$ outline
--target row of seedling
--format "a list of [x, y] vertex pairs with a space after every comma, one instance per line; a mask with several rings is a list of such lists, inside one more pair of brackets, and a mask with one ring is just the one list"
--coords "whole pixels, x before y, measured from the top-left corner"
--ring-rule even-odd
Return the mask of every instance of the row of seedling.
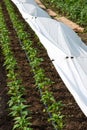
[[7, 8], [8, 11], [11, 19], [13, 23], [13, 25], [17, 33], [19, 39], [22, 44], [23, 50], [24, 48], [26, 55], [27, 53], [27, 57], [29, 60], [29, 62], [32, 68], [33, 74], [34, 72], [34, 77], [36, 84], [36, 85], [40, 91], [41, 97], [41, 101], [45, 104], [46, 108], [45, 111], [49, 113], [50, 117], [48, 120], [53, 122], [54, 128], [57, 130], [57, 129], [60, 130], [63, 128], [63, 115], [61, 113], [61, 109], [63, 105], [61, 102], [62, 101], [56, 102], [52, 93], [52, 92], [49, 91], [49, 86], [52, 85], [52, 81], [48, 78], [45, 75], [44, 69], [41, 68], [40, 65], [43, 60], [42, 58], [38, 58], [37, 55], [38, 55], [37, 52], [38, 52], [37, 49], [33, 48], [33, 41], [29, 40], [30, 35], [24, 30], [24, 22], [23, 24], [19, 18], [18, 19], [18, 15], [19, 14], [15, 13], [14, 7], [11, 4], [9, 0], [8, 0], [6, 1], [5, 1]]
[[[14, 121], [13, 130], [32, 130], [31, 127], [30, 119], [31, 119], [31, 112], [27, 110], [29, 106], [25, 104], [26, 102], [26, 101], [23, 97], [23, 95], [25, 91], [24, 85], [23, 87], [22, 85], [22, 81], [18, 78], [20, 77], [18, 73], [15, 72], [15, 71], [17, 68], [17, 63], [14, 57], [10, 47], [10, 40], [8, 35], [9, 33], [6, 27], [6, 25], [4, 19], [4, 18], [1, 7], [0, 8], [0, 45], [1, 45], [4, 57], [5, 58], [4, 65], [6, 67], [7, 75], [7, 79], [8, 93], [10, 97], [9, 101], [8, 101], [10, 112], [9, 114], [12, 116]], [[30, 115], [30, 117], [28, 116]]]

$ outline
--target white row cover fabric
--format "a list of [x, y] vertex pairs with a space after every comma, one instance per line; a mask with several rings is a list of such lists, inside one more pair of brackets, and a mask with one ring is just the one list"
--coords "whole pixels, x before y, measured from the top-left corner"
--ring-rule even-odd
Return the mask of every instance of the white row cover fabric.
[[19, 10], [25, 20], [32, 28], [35, 32], [39, 38], [41, 42], [46, 49], [50, 58], [53, 62], [54, 65], [57, 71], [60, 75], [61, 77], [68, 89], [71, 93], [79, 106], [85, 115], [86, 117], [87, 115], [87, 46], [83, 43], [78, 35], [71, 29], [67, 26], [62, 23], [57, 21], [53, 19], [43, 10], [38, 6], [34, 0], [12, 0]]

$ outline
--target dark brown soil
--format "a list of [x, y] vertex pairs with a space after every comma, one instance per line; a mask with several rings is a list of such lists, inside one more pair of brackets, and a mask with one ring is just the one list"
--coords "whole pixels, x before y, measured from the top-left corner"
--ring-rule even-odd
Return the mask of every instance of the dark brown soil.
[[[48, 116], [47, 113], [45, 113], [43, 112], [44, 106], [40, 100], [40, 95], [35, 85], [35, 82], [33, 78], [33, 73], [31, 72], [31, 68], [29, 65], [28, 58], [27, 60], [26, 55], [24, 51], [23, 51], [16, 33], [14, 29], [11, 21], [5, 6], [3, 1], [0, 4], [1, 4], [3, 12], [7, 27], [10, 33], [9, 36], [11, 40], [11, 48], [16, 59], [18, 64], [18, 69], [16, 70], [19, 74], [20, 72], [20, 77], [22, 78], [23, 84], [25, 87], [26, 88], [25, 97], [27, 101], [27, 105], [28, 103], [30, 105], [29, 110], [33, 111], [32, 112], [32, 121], [31, 119], [32, 124], [32, 128], [35, 130], [53, 130], [53, 126], [47, 121]], [[30, 40], [31, 39], [33, 41], [34, 45], [34, 47], [38, 49], [39, 54], [38, 55], [44, 59], [43, 63], [42, 63], [41, 67], [44, 68], [47, 77], [48, 77], [54, 82], [53, 86], [50, 86], [50, 89], [53, 93], [56, 100], [57, 101], [62, 101], [64, 105], [62, 112], [65, 116], [64, 120], [65, 124], [65, 126], [63, 130], [87, 130], [87, 119], [81, 111], [74, 99], [62, 81], [60, 77], [56, 71], [53, 65], [48, 56], [46, 51], [43, 46], [39, 46], [37, 43], [40, 41], [36, 37], [34, 33], [29, 26], [25, 22], [25, 30], [31, 34]], [[0, 93], [0, 130], [11, 130], [12, 128], [12, 121], [11, 117], [8, 116], [8, 107], [7, 103], [9, 98], [7, 94], [6, 79], [6, 71], [4, 65], [3, 67], [4, 59], [2, 52], [0, 47], [0, 49]], [[87, 34], [83, 33], [85, 34], [79, 34], [86, 43], [87, 41]], [[15, 13], [16, 11], [19, 15], [19, 17], [23, 23], [24, 21], [15, 6]]]
[[0, 47], [0, 130], [11, 130], [12, 128], [12, 120], [8, 114], [9, 112], [7, 103], [9, 99], [8, 95], [7, 94], [7, 86], [6, 81], [7, 77], [6, 79], [6, 73], [4, 65], [3, 67], [4, 62], [4, 58], [2, 54], [1, 45]]

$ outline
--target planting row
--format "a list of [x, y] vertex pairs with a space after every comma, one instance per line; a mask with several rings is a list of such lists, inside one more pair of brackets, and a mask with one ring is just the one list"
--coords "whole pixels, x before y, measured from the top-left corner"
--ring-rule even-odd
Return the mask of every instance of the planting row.
[[5, 59], [4, 65], [6, 66], [7, 74], [7, 79], [8, 77], [7, 83], [8, 89], [9, 87], [8, 94], [10, 95], [10, 99], [8, 103], [9, 104], [10, 114], [13, 118], [14, 122], [13, 130], [17, 129], [22, 130], [31, 130], [30, 125], [32, 124], [28, 121], [31, 119], [31, 115], [29, 118], [29, 114], [32, 113], [26, 109], [30, 106], [25, 105], [26, 101], [23, 97], [23, 96], [25, 89], [23, 85], [22, 87], [22, 82], [18, 73], [15, 72], [15, 71], [17, 68], [17, 63], [14, 57], [13, 56], [10, 46], [10, 40], [8, 36], [9, 33], [6, 27], [1, 7], [0, 8], [0, 35], [1, 33], [0, 37], [1, 45]]
[[25, 51], [27, 57], [32, 68], [32, 70], [34, 74], [34, 78], [39, 91], [40, 91], [41, 96], [41, 100], [44, 104], [46, 107], [45, 111], [49, 113], [50, 118], [47, 120], [52, 121], [53, 124], [55, 129], [62, 129], [63, 127], [63, 115], [61, 115], [61, 112], [62, 104], [59, 100], [59, 102], [56, 102], [52, 94], [53, 93], [49, 91], [49, 86], [53, 84], [52, 83], [49, 78], [46, 77], [45, 74], [44, 70], [40, 67], [41, 63], [43, 60], [44, 59], [40, 58], [37, 57], [38, 53], [37, 55], [37, 51], [34, 47], [33, 49], [33, 42], [29, 40], [29, 35], [28, 33], [24, 31], [24, 24], [22, 23], [21, 22], [18, 18], [18, 14], [15, 13], [14, 8], [11, 4], [9, 0], [5, 1], [10, 17], [13, 23], [13, 25], [17, 33], [20, 43]]

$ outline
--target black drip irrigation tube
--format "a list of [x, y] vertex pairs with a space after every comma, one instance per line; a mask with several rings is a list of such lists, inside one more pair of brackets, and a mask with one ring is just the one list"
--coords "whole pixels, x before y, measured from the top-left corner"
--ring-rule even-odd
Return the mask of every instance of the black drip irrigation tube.
[[[26, 50], [24, 49], [23, 49], [26, 55], [26, 57], [28, 61], [29, 64], [31, 62], [28, 55], [27, 54]], [[52, 125], [53, 125], [55, 130], [59, 130], [56, 128], [56, 125], [54, 121], [52, 121]], [[18, 40], [22, 48], [23, 44], [22, 42], [19, 38], [18, 36]], [[39, 87], [40, 97], [42, 97], [42, 91]], [[44, 105], [47, 111], [48, 108], [48, 105], [44, 103]], [[48, 114], [51, 120], [52, 116], [52, 115], [49, 111]], [[17, 35], [17, 29], [13, 27], [16, 33]]]

